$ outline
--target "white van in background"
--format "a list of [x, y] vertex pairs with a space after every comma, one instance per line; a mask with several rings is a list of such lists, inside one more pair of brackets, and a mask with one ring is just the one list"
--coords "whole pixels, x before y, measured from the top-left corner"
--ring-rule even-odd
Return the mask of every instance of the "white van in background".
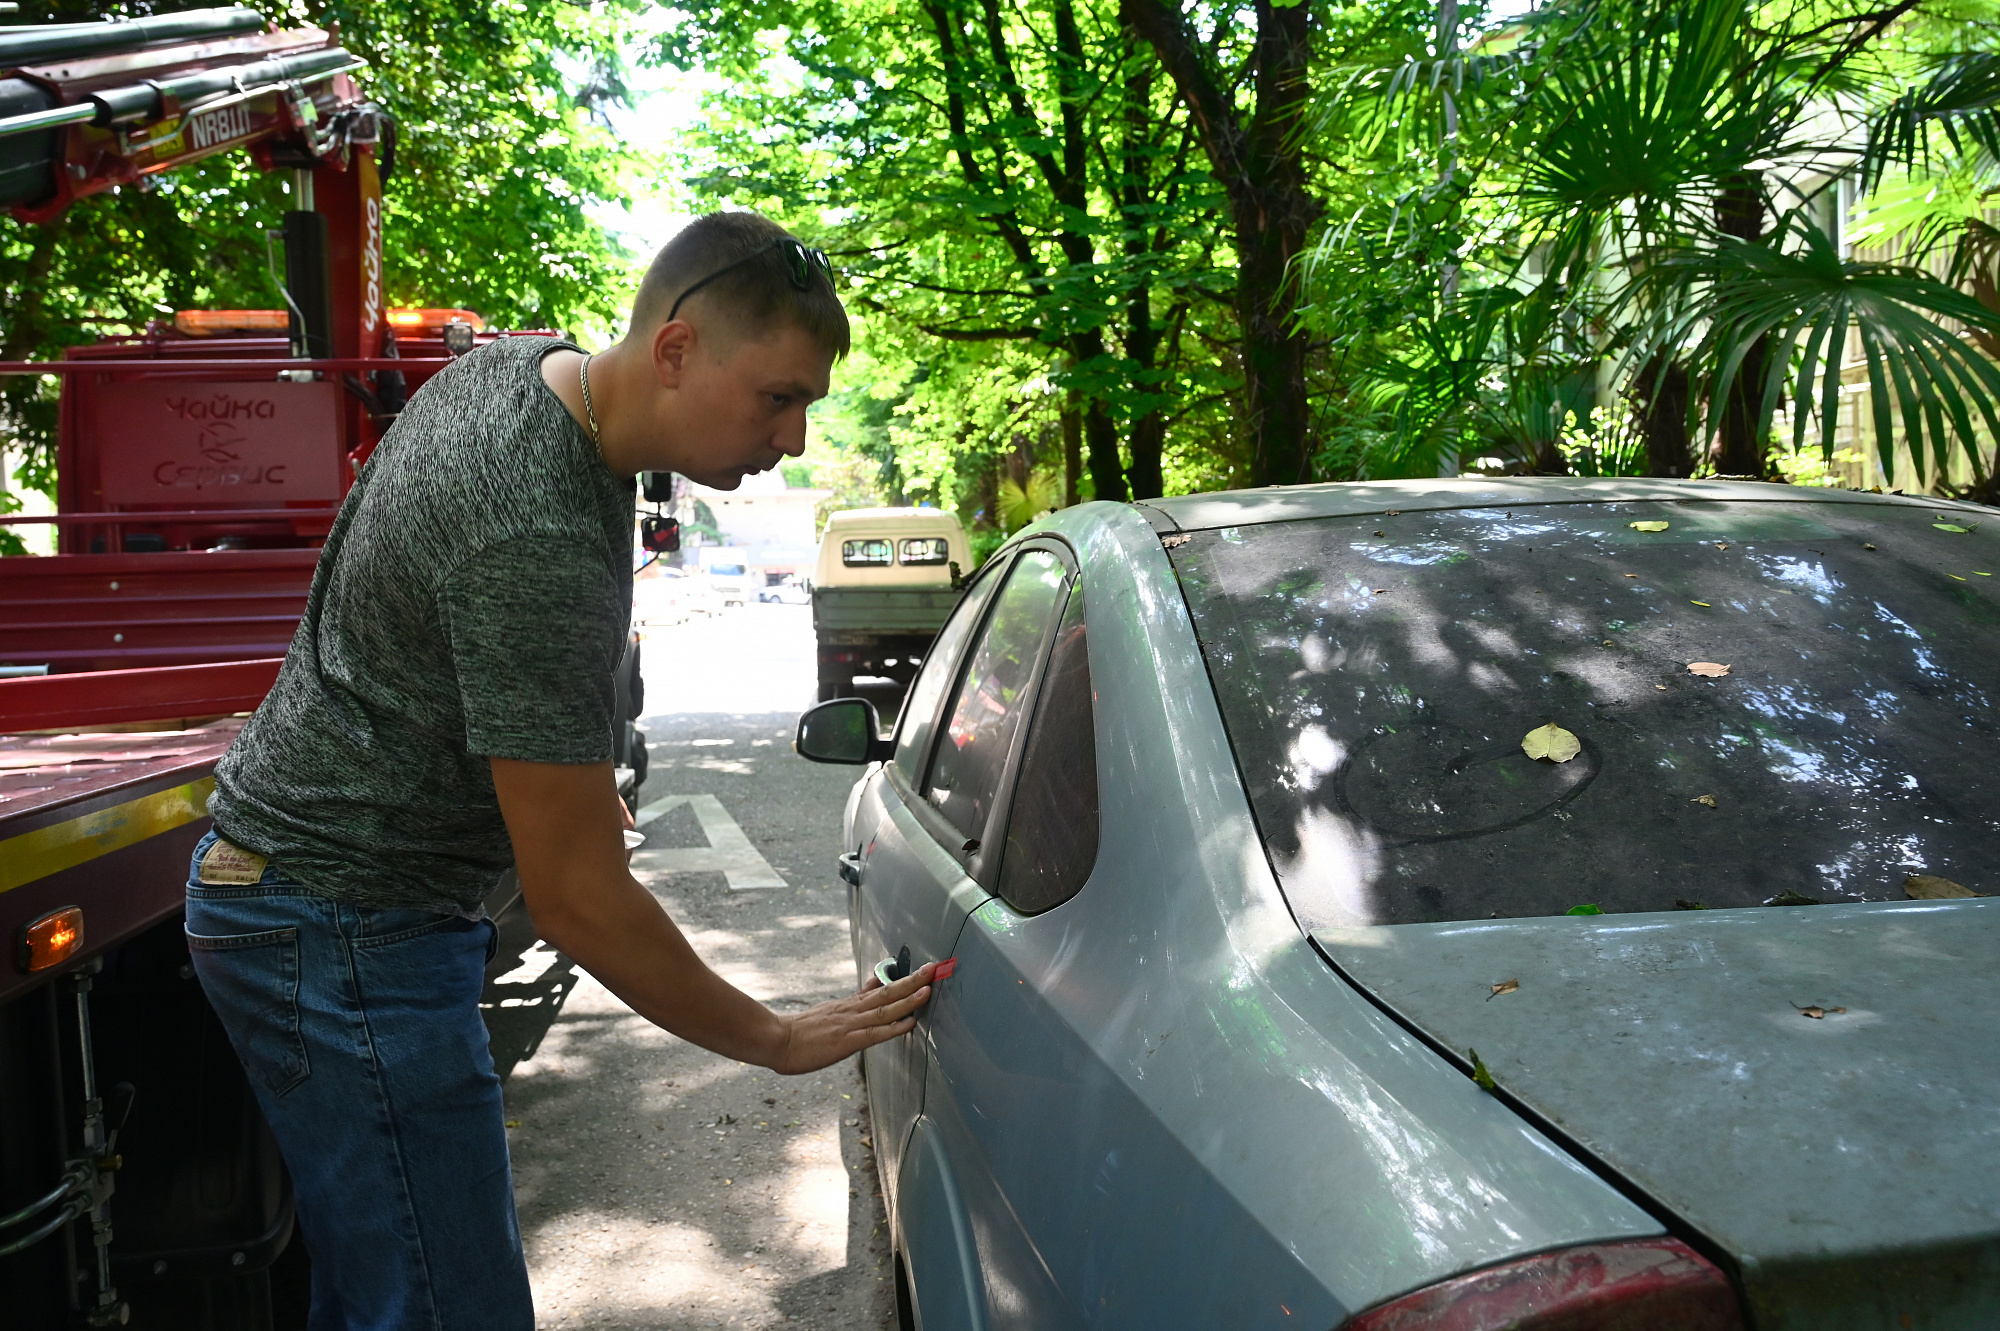
[[819, 697], [823, 700], [848, 693], [856, 675], [889, 677], [907, 685], [955, 602], [964, 577], [973, 571], [969, 544], [956, 515], [934, 508], [870, 508], [838, 511], [830, 515], [822, 537], [811, 597], [818, 650]]

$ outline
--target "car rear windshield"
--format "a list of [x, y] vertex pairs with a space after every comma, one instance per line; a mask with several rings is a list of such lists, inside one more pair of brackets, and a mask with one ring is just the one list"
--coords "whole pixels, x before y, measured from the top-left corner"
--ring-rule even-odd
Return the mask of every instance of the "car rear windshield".
[[1265, 845], [1304, 927], [1896, 899], [2000, 891], [2000, 522], [1983, 525], [1963, 510], [1883, 502], [1685, 502], [1568, 504], [1346, 516], [1197, 532], [1171, 549]]

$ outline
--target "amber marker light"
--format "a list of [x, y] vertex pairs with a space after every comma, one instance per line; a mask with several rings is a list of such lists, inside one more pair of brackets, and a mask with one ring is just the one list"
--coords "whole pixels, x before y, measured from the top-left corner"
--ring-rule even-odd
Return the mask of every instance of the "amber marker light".
[[437, 331], [454, 322], [466, 323], [477, 330], [486, 326], [482, 315], [470, 310], [438, 308], [396, 308], [387, 311], [387, 321], [393, 329], [404, 332]]
[[52, 911], [25, 925], [19, 932], [18, 960], [22, 969], [30, 973], [42, 971], [58, 965], [76, 955], [81, 948], [84, 935], [83, 914], [80, 907], [70, 906]]
[[218, 336], [233, 333], [270, 332], [283, 333], [289, 329], [289, 314], [282, 310], [188, 310], [175, 312], [174, 324], [177, 331], [190, 336]]

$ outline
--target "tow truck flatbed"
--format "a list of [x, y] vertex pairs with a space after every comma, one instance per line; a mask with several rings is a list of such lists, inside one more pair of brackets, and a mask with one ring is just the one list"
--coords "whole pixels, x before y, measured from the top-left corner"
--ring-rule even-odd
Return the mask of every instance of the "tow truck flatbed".
[[[97, 953], [144, 931], [181, 908], [186, 864], [195, 844], [210, 826], [207, 808], [215, 764], [243, 726], [242, 718], [231, 717], [168, 731], [43, 734], [0, 737], [0, 938], [14, 939], [23, 925], [53, 910], [76, 905], [84, 911], [83, 953]], [[0, 966], [0, 1003], [47, 977]]]

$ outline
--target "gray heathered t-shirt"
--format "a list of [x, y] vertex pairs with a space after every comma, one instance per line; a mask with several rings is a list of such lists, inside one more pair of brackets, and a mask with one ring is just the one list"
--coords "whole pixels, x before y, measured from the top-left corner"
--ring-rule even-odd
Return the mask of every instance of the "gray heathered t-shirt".
[[445, 368], [417, 392], [364, 468], [338, 515], [316, 569], [304, 616], [273, 688], [218, 766], [211, 808], [219, 835], [260, 855], [315, 892], [359, 906], [426, 909], [475, 917], [513, 855], [487, 762], [492, 757], [561, 764], [606, 762], [613, 756], [614, 672], [629, 632], [634, 484], [615, 475], [540, 376], [541, 357], [567, 343], [519, 336], [499, 339]]

